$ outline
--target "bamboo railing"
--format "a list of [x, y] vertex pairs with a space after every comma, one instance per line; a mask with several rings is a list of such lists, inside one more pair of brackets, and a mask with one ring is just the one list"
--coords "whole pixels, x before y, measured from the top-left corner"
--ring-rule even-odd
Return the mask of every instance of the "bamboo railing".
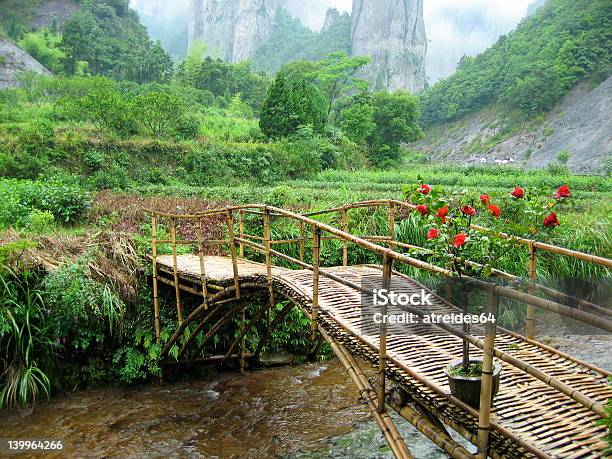
[[[322, 276], [365, 293], [374, 292], [320, 267], [321, 240], [341, 240], [343, 266], [348, 266], [348, 252], [350, 243], [382, 257], [382, 288], [389, 288], [392, 276], [402, 276], [392, 268], [394, 264], [403, 264], [438, 275], [456, 277], [452, 271], [412, 257], [391, 248], [398, 247], [422, 250], [422, 248], [395, 241], [395, 227], [398, 209], [414, 210], [415, 205], [394, 200], [372, 200], [301, 215], [285, 209], [259, 204], [234, 206], [193, 214], [176, 214], [148, 211], [152, 216], [152, 246], [154, 313], [156, 338], [159, 343], [161, 329], [157, 282], [161, 281], [174, 286], [179, 328], [163, 349], [164, 356], [185, 330], [180, 288], [202, 296], [202, 305], [189, 315], [187, 322], [219, 301], [234, 300], [238, 305], [223, 316], [205, 336], [204, 342], [233, 314], [240, 313], [244, 328], [240, 335], [240, 369], [244, 370], [245, 354], [244, 337], [246, 333], [242, 289], [257, 288], [261, 286], [241, 282], [238, 259], [245, 256], [247, 247], [264, 255], [266, 270], [266, 288], [269, 298], [268, 315], [275, 304], [273, 259], [278, 258], [312, 272], [312, 300], [310, 310], [313, 341], [321, 329], [319, 325], [319, 281]], [[538, 457], [547, 456], [490, 419], [493, 358], [497, 358], [519, 369], [560, 392], [600, 416], [605, 416], [603, 405], [559, 380], [495, 347], [496, 326], [486, 324], [484, 342], [465, 331], [444, 323], [439, 323], [435, 326], [484, 351], [481, 400], [480, 409], [475, 410], [454, 397], [448, 399], [478, 419], [478, 443], [479, 457], [487, 457], [489, 429], [495, 429]], [[487, 293], [489, 311], [494, 314], [500, 297], [525, 303], [528, 307], [526, 339], [533, 343], [533, 311], [537, 308], [545, 309], [612, 332], [612, 320], [533, 295], [536, 289], [561, 300], [571, 297], [535, 283], [537, 249], [570, 257], [611, 268], [612, 260], [501, 233], [493, 236], [514, 240], [527, 246], [529, 251], [529, 286], [528, 293], [476, 279], [467, 279], [468, 284]], [[388, 207], [388, 235], [359, 237], [348, 232], [348, 215], [350, 210], [364, 207], [375, 208]], [[208, 285], [204, 256], [204, 247], [228, 245], [233, 269], [233, 286], [229, 288]], [[177, 258], [178, 244], [194, 244], [197, 248], [200, 265], [201, 291], [180, 285]], [[386, 351], [386, 326], [383, 320], [379, 330], [379, 355], [377, 396], [375, 405], [379, 424], [393, 432], [385, 420], [386, 371], [389, 361]], [[205, 240], [202, 231], [202, 218], [225, 215], [228, 238], [219, 240]], [[272, 218], [285, 219], [299, 223], [300, 238], [273, 241], [271, 235]], [[172, 244], [173, 280], [161, 279], [157, 268], [158, 246], [163, 243]], [[177, 236], [177, 220], [189, 220], [196, 223], [196, 240], [179, 240]], [[254, 215], [263, 217], [263, 236], [245, 234], [245, 215]], [[342, 229], [317, 221], [314, 217], [337, 212]], [[283, 244], [299, 244], [299, 258], [292, 257], [272, 248]], [[158, 226], [161, 219], [169, 219], [171, 240], [158, 240]], [[212, 317], [212, 310], [190, 336], [180, 352], [180, 356], [185, 355], [188, 345]], [[388, 440], [395, 454], [405, 457], [402, 446], [392, 435]], [[310, 240], [312, 247], [312, 263], [305, 262], [306, 244]], [[421, 380], [424, 384], [436, 392], [444, 391], [431, 381]], [[417, 308], [406, 306], [405, 310], [422, 317], [426, 314]], [[496, 275], [517, 280], [515, 275], [497, 270]], [[344, 364], [348, 361], [342, 350], [334, 349]], [[417, 380], [423, 379], [408, 368], [401, 368]], [[488, 229], [472, 224], [473, 230], [491, 233]], [[604, 375], [610, 373], [591, 365], [590, 367]], [[193, 357], [204, 347], [202, 342]], [[312, 240], [307, 235], [307, 228], [312, 233]], [[238, 222], [233, 218], [237, 212]], [[234, 232], [237, 223], [238, 235]], [[233, 344], [228, 354], [234, 351]], [[556, 350], [546, 347], [551, 353]]]

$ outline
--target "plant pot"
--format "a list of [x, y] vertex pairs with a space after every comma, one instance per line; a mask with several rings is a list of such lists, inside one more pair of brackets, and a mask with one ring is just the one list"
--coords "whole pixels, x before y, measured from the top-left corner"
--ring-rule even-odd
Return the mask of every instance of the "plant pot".
[[[458, 359], [450, 362], [445, 369], [448, 379], [451, 394], [473, 407], [477, 408], [480, 406], [481, 376], [450, 375], [452, 369], [463, 363], [462, 359]], [[492, 382], [491, 403], [499, 390], [500, 374], [502, 368], [499, 363], [494, 362]], [[472, 358], [469, 362], [482, 362], [482, 358]]]

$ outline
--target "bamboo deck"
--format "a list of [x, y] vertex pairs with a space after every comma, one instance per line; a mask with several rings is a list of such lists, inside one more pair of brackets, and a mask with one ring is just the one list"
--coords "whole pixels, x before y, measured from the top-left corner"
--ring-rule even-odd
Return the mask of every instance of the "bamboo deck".
[[[500, 389], [491, 413], [491, 420], [542, 452], [541, 457], [578, 458], [605, 458], [606, 440], [606, 427], [594, 424], [599, 417], [590, 410], [532, 376], [505, 362], [500, 362], [503, 368]], [[442, 371], [449, 361], [461, 357], [461, 339], [429, 325], [415, 324], [400, 328], [389, 326], [387, 340], [387, 375], [442, 421], [475, 443], [478, 435], [477, 417], [450, 401], [446, 374]], [[328, 278], [321, 278], [319, 282], [319, 325], [352, 353], [365, 359], [374, 366], [378, 366], [378, 328], [371, 321], [363, 322], [361, 292]], [[495, 347], [548, 374], [604, 405], [612, 395], [604, 376], [579, 363], [511, 334], [500, 332], [496, 336]], [[313, 273], [307, 270], [294, 270], [272, 267], [274, 291], [299, 303], [308, 312], [312, 309]], [[515, 440], [494, 428], [491, 432], [489, 454], [493, 457], [534, 457]], [[206, 278], [210, 284], [226, 286], [234, 282], [231, 258], [206, 256]], [[371, 266], [325, 268], [329, 272], [355, 283], [364, 281], [381, 282], [381, 269]], [[177, 261], [179, 282], [192, 285], [200, 282], [200, 259], [193, 255], [179, 255]], [[241, 282], [256, 280], [265, 283], [267, 278], [266, 265], [239, 259], [238, 270]], [[423, 287], [415, 281], [395, 274], [390, 283], [395, 292], [420, 292]], [[441, 298], [434, 296], [430, 312], [444, 314], [458, 311]], [[173, 256], [158, 256], [157, 261], [160, 272], [173, 273]], [[472, 334], [481, 339], [484, 332], [472, 327]], [[472, 349], [473, 355], [482, 356], [481, 350]], [[389, 313], [399, 313], [390, 306]]]

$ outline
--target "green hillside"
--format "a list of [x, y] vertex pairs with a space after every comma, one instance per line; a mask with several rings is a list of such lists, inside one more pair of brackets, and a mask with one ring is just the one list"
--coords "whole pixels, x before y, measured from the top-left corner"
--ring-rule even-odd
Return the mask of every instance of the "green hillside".
[[47, 3], [43, 0], [30, 0], [23, 2], [16, 2], [12, 0], [1, 0], [0, 5], [0, 27], [7, 36], [54, 73], [67, 75], [84, 74], [104, 75], [119, 80], [128, 80], [144, 83], [155, 81], [167, 81], [172, 75], [172, 61], [159, 42], [152, 42], [146, 28], [142, 25], [136, 12], [130, 9], [128, 0], [79, 0], [80, 7], [62, 23], [49, 16], [49, 25], [41, 30], [32, 30], [31, 21], [37, 10]]
[[612, 9], [608, 0], [549, 0], [546, 5], [540, 8], [531, 16], [523, 20], [513, 32], [500, 38], [494, 45], [476, 57], [464, 57], [453, 75], [435, 84], [424, 92], [421, 99], [422, 111], [421, 122], [426, 125], [452, 120], [491, 104], [498, 104], [510, 110], [519, 110], [529, 116], [550, 110], [576, 83], [590, 75], [602, 80], [610, 75], [610, 59], [612, 47]]
[[294, 18], [285, 10], [280, 9], [275, 17], [272, 31], [269, 37], [256, 51], [253, 61], [254, 69], [268, 73], [275, 73], [285, 64], [296, 61], [316, 61], [324, 59], [328, 54], [335, 52], [349, 52], [350, 27], [350, 16], [346, 13], [338, 15], [338, 19], [331, 24], [329, 28], [320, 32], [314, 32], [307, 27], [298, 19]]

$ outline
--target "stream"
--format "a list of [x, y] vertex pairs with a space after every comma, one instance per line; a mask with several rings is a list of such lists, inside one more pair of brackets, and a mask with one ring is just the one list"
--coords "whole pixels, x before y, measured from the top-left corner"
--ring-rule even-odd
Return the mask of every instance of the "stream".
[[[34, 408], [2, 412], [0, 419], [0, 438], [63, 440], [64, 451], [45, 454], [45, 457], [89, 457], [128, 458], [149, 457], [222, 458], [254, 458], [279, 457], [304, 458], [392, 458], [391, 454], [375, 422], [370, 419], [365, 405], [358, 402], [358, 392], [339, 361], [334, 359], [329, 362], [267, 368], [242, 375], [236, 372], [222, 372], [211, 379], [174, 382], [158, 387], [149, 385], [130, 388], [109, 388], [76, 392], [35, 404]], [[610, 337], [568, 337], [558, 347], [573, 347], [582, 358], [609, 368]], [[444, 453], [406, 422], [394, 416], [400, 431], [416, 458], [437, 459], [446, 457]], [[581, 342], [581, 348], [569, 345]]]

